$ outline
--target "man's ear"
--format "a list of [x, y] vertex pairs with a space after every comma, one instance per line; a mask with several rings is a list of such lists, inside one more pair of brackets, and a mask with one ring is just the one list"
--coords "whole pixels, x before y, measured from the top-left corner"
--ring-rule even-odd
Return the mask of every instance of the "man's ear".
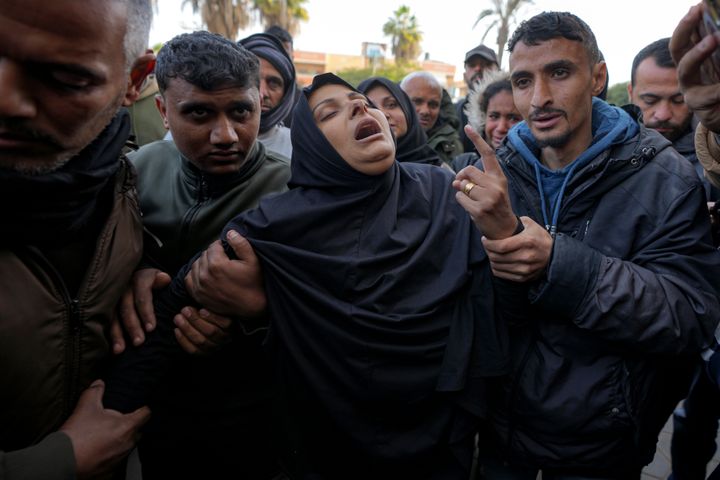
[[605, 61], [601, 61], [593, 66], [592, 71], [593, 80], [592, 95], [595, 96], [600, 94], [603, 90], [605, 86], [607, 79], [607, 67]]
[[628, 98], [630, 101], [630, 103], [634, 103], [633, 100], [633, 91], [632, 84], [630, 81], [627, 86]]
[[136, 59], [132, 66], [128, 79], [128, 84], [125, 97], [123, 101], [123, 106], [128, 107], [134, 104], [140, 96], [142, 86], [148, 75], [154, 71], [155, 59], [155, 55], [151, 49], [148, 49], [144, 54]]
[[155, 97], [156, 106], [163, 120], [163, 124], [164, 128], [169, 130], [169, 124], [167, 118], [167, 111], [164, 98], [161, 94], [157, 94]]

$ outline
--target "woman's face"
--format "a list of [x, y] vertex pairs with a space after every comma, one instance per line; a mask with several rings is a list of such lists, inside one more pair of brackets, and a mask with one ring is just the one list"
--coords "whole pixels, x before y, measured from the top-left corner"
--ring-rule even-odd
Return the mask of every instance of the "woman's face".
[[397, 100], [387, 88], [381, 85], [377, 85], [366, 92], [366, 96], [386, 115], [391, 129], [397, 139], [402, 138], [407, 132], [407, 121], [404, 113]]
[[321, 87], [312, 93], [308, 99], [315, 123], [340, 156], [355, 170], [368, 175], [378, 175], [388, 170], [395, 160], [395, 144], [385, 115], [378, 109], [370, 108], [366, 97], [342, 85], [331, 84]]
[[521, 115], [514, 105], [512, 93], [506, 90], [501, 90], [492, 97], [488, 103], [485, 128], [485, 137], [493, 148], [498, 148], [511, 127], [522, 120]]

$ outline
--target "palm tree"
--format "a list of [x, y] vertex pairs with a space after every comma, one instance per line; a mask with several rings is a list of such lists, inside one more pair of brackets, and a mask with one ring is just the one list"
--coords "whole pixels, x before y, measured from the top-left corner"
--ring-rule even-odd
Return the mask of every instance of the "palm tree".
[[190, 3], [195, 13], [200, 12], [202, 21], [208, 31], [222, 35], [231, 40], [235, 40], [240, 30], [248, 26], [251, 20], [250, 13], [251, 7], [250, 0], [183, 0], [183, 6]]
[[253, 4], [260, 20], [265, 28], [275, 25], [279, 26], [288, 31], [291, 35], [295, 35], [298, 31], [300, 21], [307, 21], [309, 18], [308, 12], [303, 5], [308, 0], [253, 0]]
[[497, 27], [497, 52], [498, 64], [501, 65], [505, 46], [507, 42], [509, 35], [511, 23], [514, 23], [515, 16], [522, 5], [533, 3], [533, 0], [490, 0], [495, 8], [485, 9], [480, 13], [472, 28], [474, 28], [484, 19], [492, 16], [496, 16], [483, 35], [481, 42], [484, 42], [485, 38], [493, 28]]
[[411, 14], [409, 6], [401, 5], [393, 14], [383, 26], [383, 33], [387, 36], [391, 37], [392, 52], [397, 62], [402, 63], [406, 63], [416, 59], [420, 53], [420, 43], [422, 39], [422, 33], [420, 30], [415, 16]]

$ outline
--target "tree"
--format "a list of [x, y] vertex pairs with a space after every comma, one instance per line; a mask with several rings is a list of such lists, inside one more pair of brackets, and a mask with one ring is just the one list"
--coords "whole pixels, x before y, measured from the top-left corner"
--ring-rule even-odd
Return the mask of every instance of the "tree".
[[252, 0], [259, 18], [265, 28], [275, 25], [279, 26], [288, 31], [291, 35], [295, 35], [299, 29], [299, 21], [308, 21], [309, 17], [307, 10], [302, 5], [308, 0]]
[[391, 38], [392, 53], [398, 63], [406, 63], [414, 60], [420, 55], [420, 43], [422, 39], [422, 33], [420, 30], [415, 16], [411, 14], [408, 6], [402, 5], [394, 13], [383, 26], [383, 33]]
[[352, 85], [356, 86], [362, 81], [373, 76], [379, 76], [387, 78], [397, 83], [410, 73], [419, 69], [419, 65], [413, 62], [407, 62], [409, 63], [384, 65], [375, 69], [371, 67], [363, 68], [354, 68], [338, 71], [336, 74]]
[[627, 88], [629, 82], [621, 82], [613, 85], [609, 87], [607, 94], [607, 102], [619, 106], [629, 103], [629, 100]]
[[190, 3], [195, 13], [200, 12], [202, 22], [206, 27], [208, 31], [222, 35], [228, 39], [235, 40], [240, 30], [248, 26], [251, 19], [250, 15], [251, 7], [250, 0], [183, 0], [183, 6]]
[[497, 27], [497, 52], [498, 64], [501, 65], [505, 46], [508, 40], [511, 26], [514, 22], [515, 16], [523, 5], [533, 3], [533, 0], [491, 0], [493, 8], [483, 10], [478, 16], [473, 27], [474, 28], [485, 18], [496, 16], [486, 30], [481, 40], [482, 43], [493, 28]]

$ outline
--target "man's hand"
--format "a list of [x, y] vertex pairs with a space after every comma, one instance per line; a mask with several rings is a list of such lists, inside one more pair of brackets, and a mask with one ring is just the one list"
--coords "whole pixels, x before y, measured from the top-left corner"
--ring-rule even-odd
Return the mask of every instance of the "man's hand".
[[128, 414], [122, 414], [116, 411], [103, 408], [102, 399], [104, 391], [104, 383], [100, 380], [96, 380], [90, 387], [83, 392], [73, 413], [60, 428], [71, 440], [76, 461], [78, 478], [87, 478], [110, 471], [115, 466], [128, 454], [138, 441], [140, 427], [150, 419], [150, 410], [146, 406]]
[[143, 343], [145, 339], [144, 327], [149, 332], [155, 329], [156, 321], [153, 305], [153, 290], [163, 288], [170, 284], [171, 280], [170, 276], [166, 273], [154, 268], [146, 268], [135, 272], [129, 286], [121, 298], [119, 305], [119, 318], [114, 318], [111, 325], [111, 336], [113, 352], [117, 355], [126, 349], [122, 328], [132, 340], [133, 345], [137, 346]]
[[693, 111], [708, 129], [717, 133], [720, 132], [720, 83], [713, 83], [704, 78], [701, 72], [701, 67], [705, 61], [711, 62], [710, 56], [720, 45], [720, 33], [709, 35], [700, 40], [697, 31], [702, 21], [703, 9], [702, 4], [698, 4], [690, 9], [688, 13], [677, 26], [670, 41], [670, 49], [672, 57], [676, 64], [680, 88], [684, 95], [685, 104]]
[[510, 203], [508, 191], [507, 180], [497, 159], [494, 151], [471, 126], [467, 125], [465, 129], [467, 136], [471, 139], [481, 156], [484, 172], [472, 166], [465, 168], [458, 173], [452, 186], [457, 190], [456, 197], [457, 201], [469, 214], [480, 231], [489, 239], [499, 239], [509, 237], [516, 231], [518, 224]]
[[174, 331], [177, 341], [187, 353], [202, 355], [213, 352], [231, 340], [230, 327], [233, 321], [227, 317], [216, 315], [204, 309], [198, 310], [189, 306], [182, 309], [180, 313], [173, 318], [176, 326]]
[[553, 240], [550, 234], [544, 228], [529, 217], [520, 217], [525, 229], [516, 235], [504, 239], [494, 240], [484, 237], [482, 241], [489, 258], [494, 276], [517, 282], [526, 282], [538, 278], [545, 270], [549, 261], [552, 250]]
[[249, 242], [236, 232], [231, 230], [227, 236], [227, 241], [234, 251], [238, 259], [233, 261], [226, 255], [220, 242], [217, 241], [210, 245], [194, 263], [185, 280], [186, 287], [195, 300], [209, 310], [219, 315], [252, 317], [261, 315], [266, 309], [266, 300], [259, 262]]

